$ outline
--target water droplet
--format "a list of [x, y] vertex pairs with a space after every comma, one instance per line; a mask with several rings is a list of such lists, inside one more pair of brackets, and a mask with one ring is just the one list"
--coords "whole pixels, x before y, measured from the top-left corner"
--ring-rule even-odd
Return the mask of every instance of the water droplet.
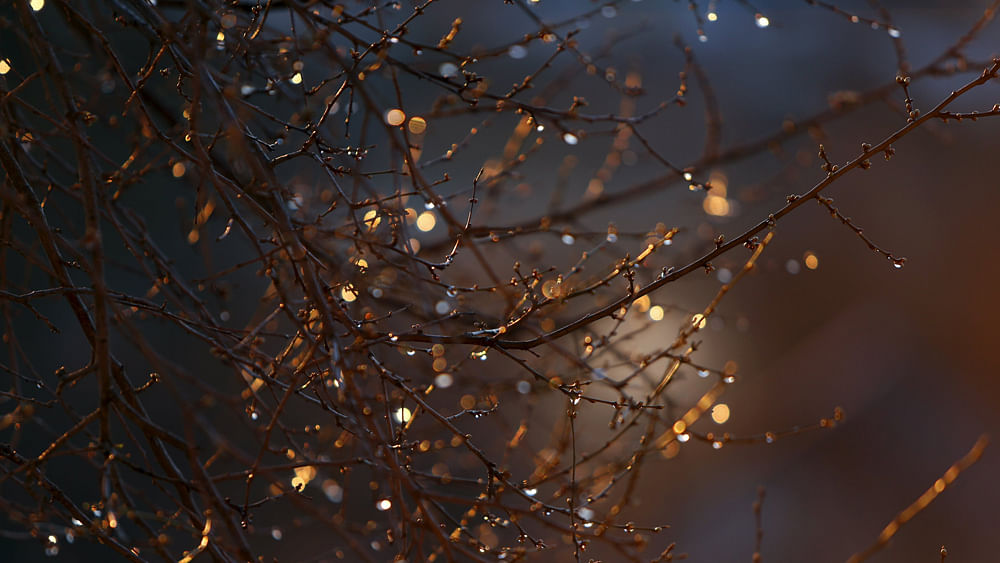
[[569, 245], [573, 245], [575, 242], [575, 237], [568, 233], [565, 233], [561, 238], [561, 240], [564, 244]]
[[606, 238], [607, 242], [612, 243], [612, 244], [617, 242], [618, 238], [617, 234], [613, 233], [609, 233]]
[[447, 288], [446, 293], [449, 297], [455, 297], [457, 296], [459, 292], [458, 291], [455, 287], [451, 286]]
[[586, 507], [582, 507], [576, 510], [579, 517], [585, 520], [592, 520], [595, 515], [594, 510]]
[[521, 394], [528, 394], [531, 389], [531, 384], [527, 381], [522, 380], [517, 383], [517, 391]]
[[706, 35], [702, 34], [700, 35], [699, 36], [699, 41], [703, 43], [708, 41], [708, 37]]
[[898, 258], [893, 260], [893, 264], [894, 268], [899, 269], [900, 269], [905, 265], [906, 259], [907, 258]]
[[724, 383], [731, 384], [735, 382], [736, 378], [734, 375], [728, 375], [723, 378]]
[[283, 532], [280, 527], [274, 526], [271, 530], [271, 536], [274, 540], [279, 541], [283, 538]]
[[685, 172], [683, 175], [684, 179], [689, 182], [693, 179], [693, 175], [689, 172]]
[[579, 140], [577, 136], [571, 133], [567, 132], [563, 136], [564, 142], [569, 145], [576, 145]]
[[706, 378], [710, 375], [710, 371], [706, 369], [702, 369], [697, 371], [698, 376], [702, 378]]
[[775, 434], [771, 432], [767, 432], [765, 435], [765, 442], [769, 444], [774, 442], [776, 438]]
[[258, 412], [256, 411], [252, 411], [250, 414], [250, 418], [255, 421], [258, 420], [259, 416]]
[[376, 508], [380, 511], [386, 511], [392, 508], [392, 503], [390, 499], [380, 499], [376, 504]]
[[755, 21], [756, 25], [760, 28], [767, 28], [770, 24], [770, 19], [763, 15], [759, 13], [755, 15]]
[[682, 433], [682, 434], [677, 435], [677, 440], [682, 443], [688, 442], [690, 438], [690, 435], [686, 433]]
[[902, 35], [899, 29], [893, 27], [889, 27], [887, 31], [890, 36], [894, 38], [898, 38]]
[[721, 441], [713, 441], [712, 445], [713, 449], [717, 450], [722, 448], [723, 444]]

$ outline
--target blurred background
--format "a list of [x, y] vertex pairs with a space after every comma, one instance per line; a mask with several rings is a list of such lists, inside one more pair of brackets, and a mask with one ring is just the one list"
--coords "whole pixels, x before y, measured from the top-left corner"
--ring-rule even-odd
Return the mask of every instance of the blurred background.
[[[719, 369], [729, 361], [738, 364], [739, 380], [718, 400], [729, 408], [720, 425], [706, 416], [694, 430], [751, 437], [813, 424], [842, 407], [846, 417], [833, 428], [798, 433], [767, 444], [726, 444], [719, 449], [695, 439], [664, 455], [648, 455], [626, 518], [642, 526], [671, 526], [650, 535], [642, 559], [652, 559], [671, 543], [691, 561], [750, 561], [757, 529], [752, 506], [764, 487], [762, 560], [840, 562], [873, 543], [886, 524], [934, 483], [983, 433], [998, 437], [1000, 413], [996, 279], [1000, 273], [994, 232], [1000, 205], [1000, 117], [971, 122], [930, 122], [897, 143], [892, 160], [877, 159], [870, 170], [853, 172], [823, 192], [879, 246], [907, 260], [901, 269], [871, 250], [824, 208], [811, 202], [780, 221], [754, 272], [736, 284], [699, 336], [698, 362]], [[543, 74], [532, 93], [550, 107], [567, 108], [575, 95], [586, 99], [585, 114], [644, 113], [674, 95], [685, 57], [674, 41], [689, 45], [719, 107], [722, 152], [766, 139], [804, 118], [852, 106], [871, 90], [893, 84], [899, 68], [897, 38], [913, 71], [938, 59], [982, 17], [990, 2], [881, 1], [892, 18], [892, 28], [850, 22], [851, 14], [885, 21], [871, 1], [837, 1], [842, 13], [806, 2], [578, 2], [541, 0], [527, 7], [542, 22], [570, 22], [581, 52], [645, 94], [627, 99], [609, 87], [605, 76], [577, 72], [556, 91], [546, 92]], [[531, 267], [567, 269], [595, 245], [602, 264], [643, 249], [643, 234], [662, 224], [680, 229], [671, 248], [641, 274], [647, 283], [662, 267], [683, 265], [711, 250], [718, 234], [732, 239], [823, 179], [818, 143], [836, 164], [854, 159], [862, 142], [876, 143], [905, 125], [902, 90], [888, 86], [884, 100], [869, 103], [757, 153], [694, 171], [695, 181], [711, 180], [715, 191], [689, 190], [685, 182], [664, 182], [635, 196], [581, 210], [556, 229], [489, 254], [502, 278], [516, 259]], [[483, 193], [472, 226], [515, 224], [663, 176], [665, 169], [634, 137], [609, 161], [616, 134], [611, 124], [551, 123], [538, 135], [545, 142], [517, 169]], [[1000, 451], [994, 443], [980, 460], [902, 530], [873, 561], [939, 561], [942, 544], [951, 562], [997, 561]], [[463, 218], [470, 181], [481, 167], [495, 175], [518, 117], [469, 112], [428, 122], [423, 159], [442, 153], [477, 126], [475, 139], [427, 174], [458, 179], [440, 189]], [[538, 23], [505, 2], [440, 0], [409, 31], [411, 40], [437, 42], [457, 16], [463, 24], [453, 43], [456, 52], [488, 51], [538, 31]], [[620, 344], [626, 355], [664, 346], [743, 264], [750, 254], [738, 248], [715, 262], [716, 271], [691, 275], [654, 293], [646, 307], [662, 307], [663, 315], [629, 325], [643, 330]], [[130, 203], [169, 256], [194, 277], [204, 273], [208, 260], [192, 247], [184, 219], [195, 197], [186, 178], [164, 169]], [[656, 152], [681, 168], [699, 159], [706, 139], [704, 83], [690, 75], [686, 107], [672, 106], [636, 127]], [[327, 543], [309, 524], [289, 525], [294, 506], [261, 510], [254, 548], [281, 561], [334, 560]], [[953, 58], [940, 65], [960, 71], [916, 78], [910, 88], [915, 107], [926, 111], [978, 74], [990, 57], [1000, 54], [996, 21], [965, 48], [969, 73]], [[89, 353], [78, 333], [53, 334], [23, 313], [12, 325], [40, 373], [85, 362]], [[500, 93], [546, 61], [555, 45], [534, 41], [477, 63], [476, 70]], [[247, 272], [235, 275], [230, 295], [211, 305], [236, 327], [258, 322], [264, 282]], [[147, 336], [207, 381], [222, 369], [203, 346], [172, 328], [150, 325]], [[1, 6], [0, 55], [15, 69], [0, 78], [8, 92], [34, 62], [9, 31], [18, 18]], [[577, 423], [583, 451], [601, 444], [607, 435], [608, 408], [584, 404]], [[11, 561], [45, 560], [44, 548], [6, 521], [0, 548]], [[562, 414], [560, 398], [512, 393], [500, 402], [526, 408], [537, 427]], [[704, 392], [704, 382], [685, 368], [667, 394], [680, 413]], [[439, 91], [416, 80], [405, 84], [407, 115], [430, 115]], [[1000, 100], [1000, 85], [994, 81], [958, 101], [954, 111], [988, 110]], [[62, 542], [57, 557], [67, 561], [105, 560], [109, 552], [96, 544]], [[302, 183], [303, 208], [319, 209], [323, 182], [289, 173], [286, 180]], [[518, 410], [486, 419], [478, 431], [508, 433], [518, 425]], [[448, 234], [434, 226], [413, 235], [421, 245], [447, 250]], [[517, 383], [507, 364], [491, 356], [479, 376]], [[214, 259], [239, 263], [250, 247], [223, 241]], [[153, 408], [181, 434], [190, 430], [168, 401]], [[60, 15], [49, 5], [38, 14], [51, 36], [63, 33]], [[481, 273], [461, 256], [453, 284], [472, 284]], [[113, 154], [128, 143], [109, 128], [92, 133]], [[21, 452], [42, 449], [49, 437], [26, 432], [16, 437]], [[140, 294], [148, 288], [143, 281], [109, 276], [111, 287]], [[147, 361], [122, 338], [115, 339], [124, 362], [142, 366]], [[73, 323], [64, 304], [43, 307], [57, 325]], [[552, 75], [580, 69], [575, 54], [554, 61]], [[529, 448], [542, 449], [550, 438], [542, 431], [528, 434]], [[307, 83], [324, 75], [307, 61], [301, 79]], [[67, 493], [92, 496], [92, 485], [68, 484]], [[226, 224], [218, 216], [206, 224], [213, 240]], [[447, 61], [418, 62], [448, 77]], [[377, 103], [394, 108], [394, 93], [385, 86]], [[456, 370], [455, 405], [462, 386], [477, 387]], [[621, 235], [612, 245], [602, 243], [610, 222]], [[35, 273], [21, 287], [45, 287], [46, 279]], [[143, 64], [145, 43], [123, 36], [141, 47], [131, 65]], [[597, 544], [589, 557], [617, 560]], [[572, 561], [571, 549], [540, 556]], [[225, 429], [225, 413], [205, 409]], [[11, 427], [3, 429], [0, 442], [14, 441]], [[150, 86], [169, 92], [170, 80]], [[322, 502], [324, 489], [309, 491]]]

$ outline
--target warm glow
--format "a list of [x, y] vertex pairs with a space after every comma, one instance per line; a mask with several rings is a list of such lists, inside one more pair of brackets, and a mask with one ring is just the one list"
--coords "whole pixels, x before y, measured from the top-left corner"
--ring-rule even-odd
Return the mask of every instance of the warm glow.
[[405, 113], [399, 109], [392, 109], [387, 111], [385, 115], [385, 120], [389, 125], [394, 126], [399, 126], [405, 121], [406, 117]]
[[424, 133], [427, 127], [427, 123], [425, 119], [421, 117], [417, 116], [410, 119], [408, 126], [409, 131], [413, 134], [417, 134], [418, 135]]
[[707, 324], [707, 320], [704, 315], [699, 313], [692, 316], [692, 324], [696, 330], [704, 329]]
[[812, 252], [806, 252], [804, 256], [804, 262], [807, 268], [811, 270], [814, 270], [818, 268], [818, 259], [817, 255]]
[[378, 216], [378, 210], [372, 209], [365, 213], [363, 221], [369, 225], [369, 229], [373, 230], [379, 225], [381, 220]]
[[412, 412], [408, 408], [402, 407], [393, 412], [393, 416], [396, 421], [400, 423], [406, 423], [410, 420], [412, 416]]
[[30, 7], [35, 11], [39, 11], [43, 8], [45, 3], [44, 0], [31, 0], [30, 3]]
[[391, 500], [387, 499], [381, 499], [376, 505], [377, 509], [381, 511], [386, 511], [392, 508], [392, 504]]
[[4, 75], [8, 73], [11, 69], [10, 62], [6, 59], [0, 59], [0, 75]]
[[711, 412], [711, 416], [714, 422], [721, 424], [725, 423], [730, 417], [730, 408], [725, 404], [721, 403], [714, 406]]
[[709, 180], [709, 193], [715, 195], [723, 197], [727, 197], [728, 181], [728, 177], [722, 170], [713, 170], [710, 175]]
[[551, 299], [558, 297], [559, 293], [559, 283], [555, 280], [550, 280], [545, 281], [542, 285], [541, 291], [544, 297]]
[[717, 21], [718, 17], [717, 13], [715, 12], [709, 12], [707, 15], [707, 19], [712, 22]]
[[290, 81], [294, 84], [301, 84], [303, 80], [302, 74], [298, 72], [297, 72], [291, 77]]
[[729, 214], [730, 210], [730, 205], [728, 200], [724, 197], [711, 194], [707, 194], [703, 202], [703, 210], [710, 215], [717, 216], [725, 216]]
[[657, 305], [650, 308], [648, 314], [651, 320], [655, 321], [659, 321], [663, 319], [664, 315], [664, 309], [660, 306]]
[[678, 420], [673, 424], [672, 429], [675, 434], [682, 434], [686, 431], [687, 427], [686, 422], [682, 420]]
[[343, 301], [352, 302], [357, 299], [357, 295], [354, 290], [352, 286], [345, 286], [341, 291], [341, 297], [345, 300]]
[[294, 469], [295, 476], [292, 480], [292, 484], [294, 488], [298, 489], [307, 484], [315, 477], [317, 472], [315, 466], [301, 466]]
[[770, 19], [765, 16], [761, 14], [756, 14], [755, 19], [756, 17], [756, 25], [760, 28], [767, 28], [770, 24]]
[[645, 313], [650, 309], [651, 305], [651, 301], [648, 295], [646, 295], [634, 300], [633, 304], [637, 309], [641, 313]]
[[418, 216], [416, 223], [418, 229], [424, 232], [428, 232], [434, 229], [436, 225], [436, 219], [433, 213], [429, 211], [425, 211]]

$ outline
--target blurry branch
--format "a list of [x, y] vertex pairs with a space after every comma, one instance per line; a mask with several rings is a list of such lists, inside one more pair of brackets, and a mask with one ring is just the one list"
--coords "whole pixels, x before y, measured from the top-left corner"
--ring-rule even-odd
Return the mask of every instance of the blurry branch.
[[[900, 528], [928, 506], [932, 501], [957, 479], [960, 474], [978, 461], [989, 442], [988, 436], [984, 435], [979, 437], [974, 445], [963, 457], [958, 460], [916, 500], [899, 514], [883, 529], [876, 542], [863, 551], [856, 553], [848, 559], [848, 563], [860, 563], [887, 545]], [[942, 560], [946, 555], [946, 551], [942, 548]]]

